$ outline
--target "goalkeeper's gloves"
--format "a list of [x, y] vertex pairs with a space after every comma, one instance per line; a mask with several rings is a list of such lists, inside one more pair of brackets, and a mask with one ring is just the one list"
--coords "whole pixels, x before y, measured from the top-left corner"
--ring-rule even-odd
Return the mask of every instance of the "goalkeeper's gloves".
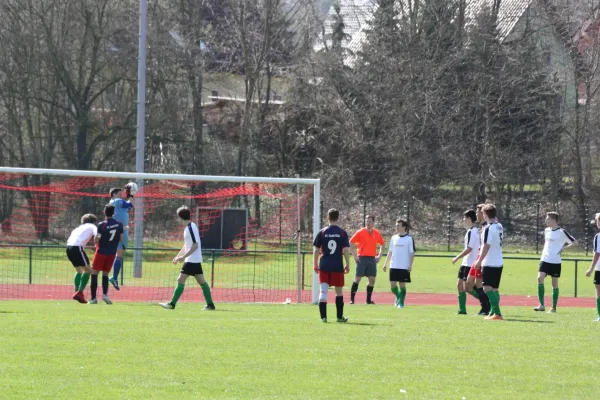
[[133, 195], [131, 194], [131, 190], [130, 186], [126, 186], [126, 194], [127, 198], [133, 198]]

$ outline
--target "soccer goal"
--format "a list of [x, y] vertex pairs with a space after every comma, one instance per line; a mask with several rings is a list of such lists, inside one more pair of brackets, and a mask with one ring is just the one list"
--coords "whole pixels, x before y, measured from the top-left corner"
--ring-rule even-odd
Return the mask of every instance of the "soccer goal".
[[[176, 209], [183, 205], [189, 206], [201, 234], [203, 254], [203, 270], [216, 302], [284, 302], [288, 297], [296, 302], [317, 302], [318, 282], [312, 268], [312, 239], [320, 228], [320, 179], [240, 177], [39, 169], [0, 167], [0, 299], [68, 299], [71, 293], [74, 270], [65, 255], [66, 241], [71, 231], [77, 227], [83, 214], [92, 212], [102, 221], [104, 205], [110, 200], [109, 192], [112, 187], [123, 188], [128, 181], [137, 183], [139, 190], [134, 199], [134, 209], [130, 212], [129, 241], [120, 278], [121, 291], [110, 290], [110, 294], [114, 301], [168, 301], [181, 266], [171, 264], [183, 243], [183, 225], [177, 220]], [[201, 290], [190, 284], [182, 301], [201, 301]], [[93, 242], [87, 245], [88, 258], [93, 256]]]

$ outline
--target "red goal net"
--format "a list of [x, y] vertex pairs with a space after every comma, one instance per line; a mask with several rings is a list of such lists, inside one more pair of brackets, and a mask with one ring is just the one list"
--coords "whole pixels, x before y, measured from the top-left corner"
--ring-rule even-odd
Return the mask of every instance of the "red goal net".
[[[193, 221], [197, 223], [201, 236], [204, 275], [212, 288], [214, 301], [241, 302], [283, 302], [287, 298], [298, 301], [298, 287], [302, 288], [302, 301], [311, 301], [312, 274], [311, 261], [311, 243], [313, 219], [313, 191], [311, 185], [212, 182], [177, 180], [146, 180], [134, 198], [143, 204], [143, 241], [135, 246], [135, 208], [129, 214], [129, 243], [120, 277], [121, 291], [115, 291], [111, 286], [109, 295], [113, 301], [169, 301], [181, 265], [172, 265], [172, 260], [182, 247], [184, 226], [177, 220], [176, 209], [184, 204], [191, 208]], [[79, 226], [82, 214], [93, 213], [102, 221], [104, 205], [110, 200], [109, 192], [112, 187], [123, 188], [129, 179], [0, 173], [0, 299], [69, 299], [73, 291], [73, 278], [75, 271], [66, 256], [66, 241], [72, 230]], [[203, 301], [200, 288], [189, 280], [182, 301]], [[94, 256], [93, 242], [85, 248], [89, 258]], [[298, 237], [302, 243], [300, 252], [297, 248]], [[140, 269], [134, 274], [134, 261]]]

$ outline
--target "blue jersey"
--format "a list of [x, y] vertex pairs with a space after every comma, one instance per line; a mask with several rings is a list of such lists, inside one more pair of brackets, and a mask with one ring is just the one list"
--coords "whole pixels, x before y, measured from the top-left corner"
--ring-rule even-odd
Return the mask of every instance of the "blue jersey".
[[124, 231], [122, 223], [111, 218], [98, 224], [98, 235], [100, 238], [96, 250], [97, 253], [105, 255], [116, 255], [121, 235]]
[[343, 253], [343, 249], [350, 247], [348, 235], [344, 230], [337, 226], [330, 226], [322, 230], [321, 230], [315, 239], [313, 245], [320, 250], [321, 254], [319, 262], [319, 270], [327, 272], [344, 272]]
[[110, 200], [110, 204], [115, 207], [115, 212], [113, 218], [123, 224], [123, 226], [128, 226], [129, 222], [129, 210], [133, 208], [133, 204], [126, 200], [117, 198]]

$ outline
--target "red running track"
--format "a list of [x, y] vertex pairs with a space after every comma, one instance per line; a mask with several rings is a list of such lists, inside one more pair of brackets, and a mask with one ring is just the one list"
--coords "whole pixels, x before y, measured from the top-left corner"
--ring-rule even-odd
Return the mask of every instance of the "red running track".
[[[73, 287], [69, 285], [44, 285], [0, 284], [0, 300], [69, 300], [73, 293]], [[218, 288], [212, 288], [212, 294], [215, 302], [255, 302], [278, 303], [284, 302], [287, 297], [295, 303], [297, 299], [297, 292], [293, 290], [280, 290], [237, 288], [228, 289]], [[168, 301], [171, 297], [174, 287], [135, 287], [123, 286], [119, 292], [110, 287], [108, 296], [114, 301], [133, 302], [151, 302]], [[457, 294], [439, 294], [413, 293], [407, 292], [406, 305], [457, 305]], [[537, 297], [501, 295], [501, 306], [529, 306], [534, 307], [538, 305]], [[581, 297], [577, 298], [569, 297], [560, 297], [559, 302], [559, 307], [596, 307], [595, 298]], [[195, 284], [190, 283], [186, 288], [181, 300], [191, 302], [204, 302], [201, 289]], [[372, 299], [376, 304], [389, 305], [393, 304], [395, 297], [392, 293], [380, 292], [374, 292]], [[365, 304], [365, 293], [362, 291], [356, 294], [356, 304]], [[305, 290], [302, 294], [302, 301], [306, 303], [311, 302], [311, 291]], [[468, 295], [468, 305], [477, 307], [479, 303], [472, 297]], [[334, 302], [335, 294], [331, 290], [328, 295], [328, 302]], [[345, 302], [349, 303], [349, 294], [345, 291]], [[89, 298], [89, 286], [84, 294]], [[101, 286], [97, 292], [101, 296]]]

